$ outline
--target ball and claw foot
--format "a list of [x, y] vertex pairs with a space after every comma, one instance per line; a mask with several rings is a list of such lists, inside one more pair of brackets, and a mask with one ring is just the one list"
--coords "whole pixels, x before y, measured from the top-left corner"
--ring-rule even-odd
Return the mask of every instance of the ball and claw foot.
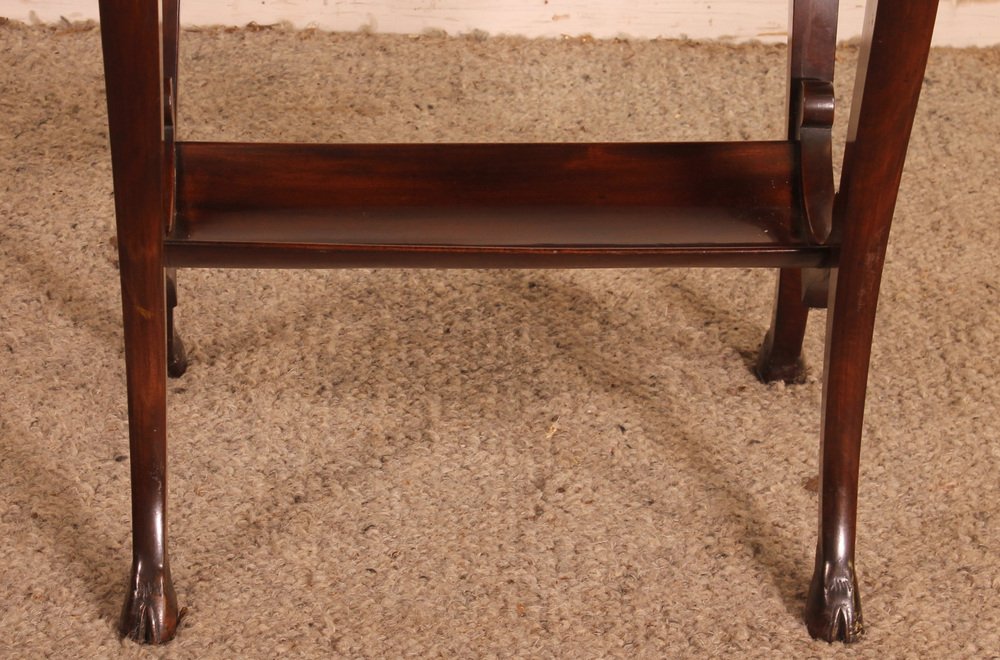
[[824, 640], [831, 643], [839, 640], [847, 644], [857, 642], [864, 633], [859, 593], [855, 573], [852, 566], [839, 566], [831, 564], [819, 564], [812, 581], [807, 599], [805, 618], [810, 635], [814, 638]]
[[143, 575], [144, 571], [133, 570], [128, 593], [122, 611], [119, 630], [122, 635], [142, 644], [161, 644], [170, 641], [175, 635], [178, 623], [185, 614], [185, 610], [178, 611], [177, 601], [168, 570], [155, 570], [153, 575]]

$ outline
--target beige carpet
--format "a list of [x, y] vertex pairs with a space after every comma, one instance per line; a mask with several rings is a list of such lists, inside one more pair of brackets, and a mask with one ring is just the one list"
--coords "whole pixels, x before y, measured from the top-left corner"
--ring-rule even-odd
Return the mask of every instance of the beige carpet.
[[[117, 640], [114, 628], [129, 562], [126, 415], [109, 162], [98, 34], [94, 29], [32, 29], [0, 24], [0, 658], [209, 657], [641, 657], [996, 657], [1000, 654], [999, 371], [1000, 50], [934, 50], [897, 213], [876, 336], [863, 457], [859, 565], [868, 637], [853, 649], [810, 641], [800, 620], [814, 544], [822, 314], [815, 315], [807, 340], [810, 381], [797, 387], [758, 385], [748, 370], [769, 316], [774, 275], [755, 271], [182, 271], [180, 321], [191, 355], [190, 373], [169, 385], [172, 560], [178, 594], [189, 612], [176, 640], [160, 651]], [[728, 139], [780, 137], [782, 123], [784, 48], [667, 42], [418, 38], [259, 30], [186, 32], [183, 45], [182, 132], [185, 138], [374, 141]], [[841, 90], [849, 90], [855, 50], [841, 52]]]

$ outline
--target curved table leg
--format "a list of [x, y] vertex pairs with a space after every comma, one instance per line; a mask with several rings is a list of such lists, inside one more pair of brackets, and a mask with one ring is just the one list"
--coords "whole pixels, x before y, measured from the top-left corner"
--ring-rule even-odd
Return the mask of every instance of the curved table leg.
[[177, 305], [176, 269], [166, 269], [166, 300], [167, 304], [166, 315], [168, 376], [172, 378], [179, 378], [186, 372], [188, 364], [186, 352], [182, 339], [175, 326], [174, 309]]
[[756, 375], [763, 382], [783, 381], [790, 384], [802, 382], [805, 377], [805, 368], [801, 353], [809, 309], [802, 301], [802, 274], [800, 269], [782, 269], [779, 273], [776, 296], [771, 325], [762, 344], [755, 370]]
[[99, 0], [113, 169], [123, 311], [129, 427], [133, 551], [132, 572], [120, 623], [121, 633], [141, 642], [162, 643], [173, 638], [180, 615], [171, 580], [167, 549], [167, 458], [166, 435], [167, 305], [163, 252], [164, 219], [164, 159], [159, 9], [157, 0]]

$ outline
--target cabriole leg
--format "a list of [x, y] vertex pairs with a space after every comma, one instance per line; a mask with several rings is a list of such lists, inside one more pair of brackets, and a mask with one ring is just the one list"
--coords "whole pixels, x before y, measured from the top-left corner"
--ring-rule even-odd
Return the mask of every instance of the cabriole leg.
[[760, 350], [755, 372], [759, 379], [764, 382], [784, 381], [788, 384], [802, 382], [805, 376], [805, 368], [801, 355], [809, 308], [802, 301], [802, 278], [800, 269], [782, 269], [779, 274], [771, 324]]
[[842, 236], [838, 267], [831, 272], [829, 294], [820, 460], [819, 534], [814, 574], [807, 599], [805, 618], [810, 634], [828, 641], [854, 642], [863, 632], [855, 553], [860, 449], [869, 365], [877, 302], [886, 247], [909, 139], [926, 64], [938, 4], [936, 0], [912, 0], [905, 2], [869, 0], [840, 189], [834, 211], [834, 236]]
[[[810, 214], [825, 211], [828, 215], [832, 200], [832, 172], [829, 153], [830, 132], [824, 124], [832, 124], [832, 112], [812, 116], [803, 106], [807, 104], [803, 89], [805, 83], [832, 82], [834, 73], [838, 6], [837, 0], [795, 0], [790, 3], [789, 19], [787, 131], [788, 139], [798, 143], [802, 151], [800, 168], [810, 167], [810, 172], [798, 184]], [[799, 269], [782, 269], [779, 274], [771, 325], [761, 348], [755, 371], [763, 382], [783, 381], [787, 383], [802, 382], [806, 375], [801, 353], [809, 309], [804, 299], [803, 271]], [[815, 123], [819, 120], [808, 141], [802, 133], [804, 123]], [[816, 185], [817, 181], [826, 182], [829, 189]]]
[[814, 573], [807, 598], [806, 621], [811, 636], [831, 642], [839, 640], [849, 643], [858, 640], [863, 631], [862, 616], [855, 564], [856, 523], [861, 435], [876, 298], [858, 294], [878, 287], [879, 273], [854, 269], [852, 281], [842, 281], [837, 292], [839, 273], [835, 270], [831, 278], [831, 311], [828, 317], [821, 442], [819, 535]]
[[105, 66], [123, 308], [129, 425], [133, 550], [132, 570], [120, 625], [121, 633], [141, 642], [160, 643], [173, 638], [179, 617], [176, 595], [171, 580], [167, 549], [166, 393], [167, 358], [167, 314], [165, 274], [163, 261], [164, 209], [164, 158], [159, 16], [157, 0], [100, 0], [102, 39]]
[[[174, 210], [173, 206], [174, 170], [175, 164], [173, 150], [176, 130], [178, 58], [179, 46], [179, 0], [162, 0], [163, 26], [163, 71], [164, 125], [164, 139], [166, 152], [165, 171], [166, 194], [164, 198], [164, 207], [169, 228]], [[187, 368], [187, 357], [183, 342], [175, 324], [174, 311], [178, 303], [176, 269], [169, 267], [166, 271], [168, 375], [174, 379], [183, 375]]]

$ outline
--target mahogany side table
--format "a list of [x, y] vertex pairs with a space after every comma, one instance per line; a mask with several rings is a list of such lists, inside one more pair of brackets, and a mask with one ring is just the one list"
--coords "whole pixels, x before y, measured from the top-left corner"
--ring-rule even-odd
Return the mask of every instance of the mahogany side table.
[[174, 140], [180, 0], [100, 0], [124, 319], [132, 492], [133, 566], [121, 622], [122, 633], [142, 642], [161, 643], [174, 637], [179, 615], [167, 554], [166, 381], [186, 369], [183, 347], [173, 327], [177, 268], [215, 267], [332, 268], [376, 267], [514, 268], [754, 266], [779, 270], [772, 322], [756, 367], [760, 379], [794, 382], [801, 377], [800, 353], [809, 307], [828, 307], [821, 432], [819, 528], [815, 567], [804, 613], [809, 633], [820, 639], [856, 641], [863, 629], [854, 557], [860, 445], [872, 335], [885, 250], [937, 10], [938, 0], [869, 0], [840, 183], [834, 186], [831, 141], [837, 0], [792, 0], [789, 32], [788, 129], [786, 140], [726, 143], [317, 145], [185, 142]]

